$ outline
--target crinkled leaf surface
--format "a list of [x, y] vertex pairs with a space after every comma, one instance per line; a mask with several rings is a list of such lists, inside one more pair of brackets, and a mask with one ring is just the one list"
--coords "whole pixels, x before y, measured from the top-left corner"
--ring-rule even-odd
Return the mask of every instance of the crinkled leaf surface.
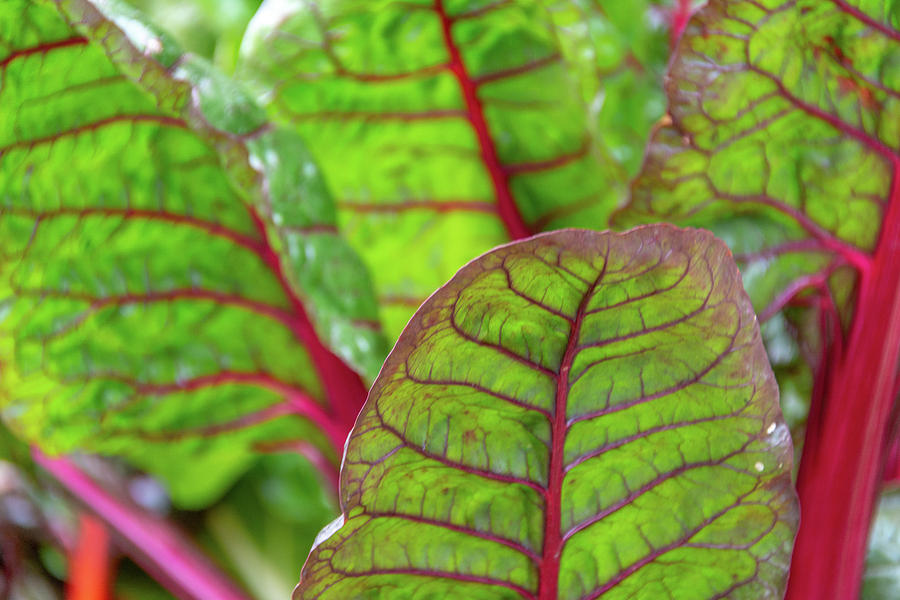
[[845, 325], [854, 276], [846, 265], [864, 268], [870, 261], [890, 201], [900, 142], [900, 40], [895, 3], [882, 0], [801, 0], [797, 2], [714, 0], [691, 22], [673, 61], [667, 83], [670, 100], [669, 124], [656, 131], [629, 207], [617, 218], [620, 225], [661, 219], [711, 228], [728, 242], [741, 262], [748, 290], [762, 318], [769, 317], [806, 289], [843, 310]]
[[739, 274], [727, 248], [706, 232], [654, 225], [622, 234], [566, 230], [503, 246], [471, 262], [419, 309], [390, 355], [349, 438], [342, 474], [342, 518], [323, 532], [306, 565], [294, 598], [638, 598], [670, 599], [781, 598], [798, 510], [790, 481], [792, 447], [778, 407], [777, 390]]
[[106, 6], [115, 23], [87, 2], [36, 2], [13, 0], [0, 6], [0, 395], [4, 414], [27, 438], [55, 451], [81, 448], [124, 455], [166, 477], [181, 504], [204, 504], [247, 466], [259, 441], [272, 445], [310, 438], [317, 445], [340, 447], [365, 393], [358, 377], [321, 343], [317, 335], [366, 374], [377, 373], [384, 347], [364, 267], [335, 232], [334, 209], [307, 153], [294, 134], [266, 125], [263, 113], [228, 81], [201, 62], [182, 55], [169, 39], [147, 28], [130, 13]]
[[451, 276], [460, 265], [494, 245], [538, 231], [568, 225], [606, 227], [608, 213], [624, 198], [625, 184], [644, 145], [646, 128], [663, 113], [659, 77], [666, 55], [665, 37], [653, 2], [439, 1], [269, 0], [252, 21], [242, 46], [242, 75], [254, 82], [276, 119], [290, 123], [309, 144], [337, 198], [342, 230], [371, 268], [388, 332], [397, 335], [420, 302]]

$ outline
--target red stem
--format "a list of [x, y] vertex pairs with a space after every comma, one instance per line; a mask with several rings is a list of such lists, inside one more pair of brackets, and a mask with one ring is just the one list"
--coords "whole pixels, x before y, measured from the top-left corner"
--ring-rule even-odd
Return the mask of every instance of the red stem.
[[692, 5], [692, 0], [678, 0], [677, 5], [672, 10], [672, 17], [670, 35], [670, 50], [674, 48], [681, 37], [693, 12]]
[[900, 483], [900, 438], [895, 435], [889, 446], [888, 454], [883, 475], [883, 483], [890, 486], [894, 486]]
[[887, 451], [887, 439], [894, 404], [897, 364], [900, 357], [900, 176], [900, 161], [893, 159], [894, 175], [890, 201], [879, 245], [869, 269], [862, 271], [854, 320], [845, 351], [827, 366], [820, 406], [816, 412], [819, 423], [810, 423], [799, 471], [798, 488], [802, 511], [802, 521], [795, 547], [787, 600], [830, 598], [845, 600], [857, 598], [864, 570], [868, 534]]
[[69, 572], [66, 595], [67, 600], [108, 600], [110, 596], [111, 570], [110, 545], [109, 534], [101, 521], [87, 513], [82, 513], [79, 518], [79, 529], [77, 542], [69, 557]]
[[[118, 498], [101, 487], [65, 458], [50, 458], [34, 447], [31, 452], [34, 460], [59, 482], [66, 490], [105, 523], [120, 540], [124, 551], [175, 596], [183, 600], [249, 600], [241, 590], [222, 573], [187, 539], [165, 522]], [[78, 600], [87, 600], [87, 596]]]

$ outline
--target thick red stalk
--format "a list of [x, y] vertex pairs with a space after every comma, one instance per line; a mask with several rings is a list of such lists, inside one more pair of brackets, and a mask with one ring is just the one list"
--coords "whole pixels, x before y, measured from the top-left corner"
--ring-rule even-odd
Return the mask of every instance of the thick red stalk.
[[900, 441], [895, 432], [893, 439], [889, 446], [887, 459], [883, 475], [883, 484], [894, 486], [900, 484]]
[[82, 513], [79, 518], [79, 528], [77, 542], [69, 557], [69, 574], [66, 593], [67, 600], [108, 600], [110, 596], [111, 572], [111, 564], [109, 535], [104, 524], [97, 518], [87, 513]]
[[50, 458], [35, 448], [32, 452], [34, 460], [60, 483], [67, 491], [105, 523], [121, 542], [122, 550], [174, 595], [182, 600], [248, 600], [235, 584], [208, 561], [204, 554], [168, 524], [123, 501], [104, 489], [65, 458]]
[[868, 535], [887, 451], [886, 442], [893, 412], [898, 359], [900, 355], [900, 175], [900, 160], [895, 159], [891, 196], [879, 244], [869, 269], [861, 272], [855, 315], [848, 343], [832, 364], [826, 365], [825, 387], [818, 413], [818, 427], [811, 427], [807, 435], [798, 480], [802, 520], [794, 551], [787, 600], [829, 598], [848, 600], [858, 598], [866, 554]]

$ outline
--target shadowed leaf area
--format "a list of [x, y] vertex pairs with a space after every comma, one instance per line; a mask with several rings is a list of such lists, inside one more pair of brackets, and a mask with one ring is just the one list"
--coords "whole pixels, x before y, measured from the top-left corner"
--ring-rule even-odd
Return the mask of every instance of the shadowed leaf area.
[[403, 333], [373, 387], [348, 444], [341, 480], [342, 517], [322, 533], [305, 567], [294, 599], [393, 598], [667, 599], [689, 600], [782, 598], [798, 510], [790, 479], [792, 449], [754, 314], [728, 249], [707, 232], [652, 225], [621, 234], [566, 230], [503, 246], [469, 263], [421, 307]]
[[0, 5], [0, 222], [0, 402], [5, 416], [25, 438], [51, 451], [78, 449], [121, 455], [166, 478], [179, 505], [202, 506], [217, 495], [264, 450], [305, 448], [334, 460], [365, 393], [360, 379], [334, 353], [373, 377], [386, 350], [364, 267], [336, 232], [334, 206], [297, 135], [266, 124], [264, 113], [238, 89], [200, 60], [183, 55], [168, 38], [145, 26], [127, 10], [102, 14], [87, 2], [40, 3], [15, 0]]
[[264, 3], [249, 27], [242, 46], [238, 72], [252, 83], [275, 120], [288, 124], [308, 142], [337, 201], [341, 230], [371, 269], [388, 334], [397, 335], [423, 300], [468, 260], [493, 246], [540, 231], [566, 226], [606, 228], [609, 213], [625, 198], [628, 180], [637, 169], [650, 125], [664, 113], [660, 79], [668, 54], [662, 1], [447, 1], [293, 0]]

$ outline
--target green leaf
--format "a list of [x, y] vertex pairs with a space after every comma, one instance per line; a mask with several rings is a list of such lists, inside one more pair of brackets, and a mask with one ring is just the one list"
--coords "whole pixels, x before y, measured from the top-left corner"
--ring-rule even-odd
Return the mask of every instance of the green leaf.
[[897, 3], [880, 0], [783, 1], [711, 0], [692, 20], [682, 38], [668, 73], [669, 117], [651, 141], [643, 171], [635, 183], [629, 207], [613, 222], [622, 226], [659, 220], [711, 229], [733, 248], [761, 322], [782, 311], [792, 323], [813, 375], [800, 378], [813, 383], [797, 489], [804, 507], [803, 524], [798, 535], [789, 598], [796, 600], [825, 597], [854, 597], [860, 586], [867, 531], [859, 523], [870, 523], [897, 402], [896, 376], [900, 338], [900, 248], [895, 241], [900, 237], [900, 23]]
[[790, 480], [792, 449], [753, 312], [728, 249], [707, 232], [655, 225], [621, 234], [566, 230], [503, 246], [471, 262], [419, 309], [389, 356], [349, 439], [342, 472], [342, 517], [323, 532], [305, 566], [294, 598], [646, 598], [782, 598], [798, 509]]
[[24, 437], [54, 452], [81, 449], [120, 455], [165, 477], [178, 504], [199, 507], [217, 495], [254, 460], [260, 441], [270, 447], [307, 440], [334, 458], [364, 398], [365, 385], [329, 348], [370, 377], [376, 373], [386, 349], [364, 266], [336, 233], [334, 207], [297, 135], [265, 123], [265, 115], [238, 87], [199, 60], [183, 55], [167, 37], [143, 24], [134, 12], [105, 2], [106, 14], [79, 0], [51, 3], [13, 0], [0, 7], [0, 124], [0, 397], [4, 415]]
[[[651, 2], [628, 3], [629, 8], [602, 8], [594, 2], [528, 1], [403, 2], [343, 0], [319, 2], [291, 1], [265, 2], [249, 26], [243, 45], [241, 73], [252, 82], [276, 119], [289, 123], [308, 143], [338, 201], [342, 231], [371, 268], [388, 333], [397, 335], [420, 302], [450, 277], [461, 264], [494, 245], [538, 231], [569, 225], [605, 227], [610, 211], [624, 198], [627, 181], [643, 148], [646, 128], [663, 112], [659, 78], [666, 56], [664, 35], [647, 14]], [[639, 40], [652, 42], [645, 50], [630, 51]]]
[[756, 309], [764, 320], [791, 302], [824, 300], [839, 308], [845, 328], [853, 311], [849, 301], [857, 278], [850, 266], [865, 270], [871, 260], [891, 196], [900, 130], [896, 79], [900, 63], [896, 11], [883, 2], [823, 2], [804, 0], [788, 6], [778, 0], [731, 2], [714, 0], [694, 18], [681, 42], [668, 74], [669, 118], [652, 138], [643, 170], [635, 184], [631, 203], [614, 221], [621, 226], [660, 220], [710, 228], [723, 238], [735, 252]]
[[638, 172], [651, 127], [665, 113], [665, 95], [662, 85], [663, 72], [669, 57], [669, 11], [673, 10], [674, 0], [633, 0], [629, 2], [586, 0], [544, 0], [551, 16], [563, 54], [577, 77], [593, 122], [593, 134], [603, 149], [604, 160], [620, 166], [626, 177], [633, 177]]

